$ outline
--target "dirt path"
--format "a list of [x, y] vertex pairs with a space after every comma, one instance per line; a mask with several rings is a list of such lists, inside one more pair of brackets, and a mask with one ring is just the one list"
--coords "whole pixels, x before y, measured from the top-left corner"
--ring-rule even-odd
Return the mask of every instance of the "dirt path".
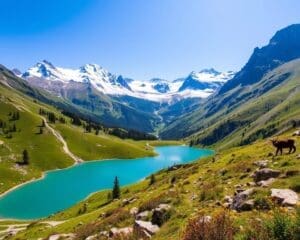
[[82, 159], [75, 155], [70, 151], [66, 142], [58, 131], [57, 131], [48, 124], [46, 118], [42, 116], [41, 116], [45, 123], [46, 128], [48, 128], [55, 137], [63, 144], [63, 148], [64, 152], [72, 158], [75, 162], [75, 164], [78, 164], [84, 162]]

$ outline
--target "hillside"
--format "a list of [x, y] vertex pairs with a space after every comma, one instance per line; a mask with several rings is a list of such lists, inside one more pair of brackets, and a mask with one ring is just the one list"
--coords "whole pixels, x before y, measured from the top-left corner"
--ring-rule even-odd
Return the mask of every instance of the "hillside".
[[[199, 219], [204, 216], [214, 219], [220, 224], [225, 223], [224, 228], [214, 228], [220, 234], [229, 234], [228, 231], [232, 231], [235, 239], [271, 239], [273, 230], [266, 228], [267, 224], [275, 224], [281, 218], [283, 230], [289, 231], [282, 234], [297, 234], [297, 227], [293, 233], [287, 220], [299, 227], [299, 223], [295, 222], [296, 212], [295, 208], [289, 208], [288, 214], [271, 195], [271, 189], [291, 189], [299, 193], [299, 173], [300, 165], [296, 154], [273, 156], [274, 148], [265, 140], [261, 140], [249, 145], [218, 152], [215, 156], [195, 162], [196, 163], [170, 168], [156, 173], [154, 182], [150, 185], [150, 178], [122, 189], [121, 199], [113, 201], [107, 199], [107, 191], [96, 193], [80, 203], [69, 209], [48, 218], [31, 223], [25, 223], [18, 234], [10, 239], [34, 239], [60, 236], [66, 240], [68, 235], [80, 239], [136, 239], [141, 233], [136, 226], [133, 234], [123, 229], [131, 229], [135, 222], [152, 220], [161, 226], [156, 230], [151, 239], [195, 239], [189, 227], [193, 219]], [[272, 171], [273, 180], [258, 182], [262, 179], [269, 179], [268, 175], [256, 175], [261, 177], [253, 177], [253, 172], [266, 167]], [[157, 214], [154, 221], [153, 209], [160, 205], [165, 207], [166, 211], [160, 209], [162, 215]], [[238, 193], [244, 193], [248, 192], [246, 200], [238, 200]], [[279, 137], [282, 138], [290, 136], [291, 131]], [[118, 231], [127, 235], [120, 238]], [[245, 205], [230, 205], [232, 200], [235, 204], [240, 203]], [[105, 237], [108, 232], [113, 235]], [[285, 239], [295, 239], [293, 238], [281, 238]], [[194, 229], [196, 235], [197, 228]], [[229, 237], [224, 239], [234, 239]]]
[[[10, 73], [2, 67], [2, 72], [0, 72], [0, 169], [0, 194], [15, 186], [26, 181], [40, 177], [44, 171], [61, 168], [65, 168], [74, 164], [74, 160], [89, 160], [113, 158], [131, 158], [155, 155], [151, 148], [146, 147], [146, 141], [140, 142], [129, 140], [123, 140], [117, 137], [107, 133], [111, 129], [100, 128], [96, 136], [96, 130], [92, 128], [88, 131], [82, 126], [89, 124], [83, 121], [81, 126], [71, 124], [71, 118], [63, 114], [56, 108], [42, 102], [47, 102], [56, 106], [68, 106], [65, 102], [52, 96], [50, 97], [44, 92], [31, 87], [27, 83], [20, 79], [11, 77]], [[27, 150], [29, 157], [29, 165], [23, 165], [16, 162], [22, 162], [22, 151]], [[54, 115], [54, 121], [49, 117]], [[73, 109], [70, 106], [67, 110]], [[102, 150], [105, 146], [106, 151]]]
[[[277, 98], [281, 96], [275, 96], [277, 91], [280, 87], [283, 91], [286, 85], [288, 89], [293, 88], [298, 92], [297, 73], [298, 75], [298, 62], [288, 64], [286, 70], [280, 66], [300, 57], [299, 47], [300, 33], [300, 24], [295, 24], [281, 30], [276, 33], [267, 46], [260, 48], [256, 48], [254, 52], [245, 66], [215, 94], [208, 99], [194, 111], [185, 115], [178, 119], [162, 130], [161, 135], [164, 138], [180, 138], [190, 136], [192, 133], [197, 135], [196, 141], [204, 145], [212, 145], [222, 138], [229, 137], [234, 131], [239, 130], [253, 123], [260, 114], [265, 114], [270, 111], [276, 111], [277, 102], [270, 99], [271, 103], [256, 112], [247, 115], [246, 119], [236, 117], [231, 121], [234, 115], [237, 115], [242, 109], [251, 108], [251, 103], [261, 97], [274, 93], [273, 95]], [[223, 132], [218, 132], [218, 128], [212, 133], [213, 125], [219, 125]], [[293, 87], [288, 85], [292, 78], [295, 78]], [[288, 95], [284, 95], [284, 100]], [[284, 123], [279, 121], [279, 125]]]

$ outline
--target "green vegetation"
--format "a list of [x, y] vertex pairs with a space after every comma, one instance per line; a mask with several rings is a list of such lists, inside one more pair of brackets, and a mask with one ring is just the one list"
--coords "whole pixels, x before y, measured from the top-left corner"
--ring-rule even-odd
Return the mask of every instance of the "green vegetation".
[[[79, 239], [107, 230], [113, 227], [121, 228], [134, 225], [134, 217], [130, 212], [135, 206], [141, 212], [154, 209], [161, 204], [171, 205], [171, 210], [167, 212], [159, 230], [152, 238], [157, 239], [193, 239], [194, 234], [200, 235], [197, 229], [207, 229], [200, 232], [209, 236], [222, 233], [223, 239], [282, 239], [282, 237], [295, 236], [299, 233], [299, 210], [292, 208], [289, 212], [271, 199], [270, 188], [292, 188], [299, 180], [299, 174], [294, 169], [300, 169], [300, 163], [295, 154], [274, 156], [275, 150], [267, 140], [260, 140], [252, 144], [220, 151], [215, 156], [206, 158], [194, 163], [163, 170], [155, 174], [155, 181], [149, 185], [152, 180], [152, 176], [136, 184], [122, 188], [119, 200], [112, 201], [112, 191], [103, 191], [94, 194], [87, 199], [66, 210], [39, 221], [36, 225], [19, 232], [13, 239], [46, 237], [55, 233], [75, 233]], [[252, 186], [255, 190], [252, 197], [255, 202], [253, 211], [246, 211], [238, 212], [227, 209], [223, 206], [225, 197], [234, 195], [238, 185], [245, 189], [251, 188], [249, 184], [253, 181], [251, 174], [258, 168], [253, 162], [269, 159], [268, 167], [280, 171], [282, 176], [266, 187]], [[193, 219], [199, 219], [204, 216], [211, 216], [213, 220], [207, 223], [194, 226]], [[59, 225], [50, 228], [45, 224], [40, 224], [45, 221], [61, 221]], [[292, 132], [288, 132], [280, 138], [290, 136]], [[150, 214], [146, 220], [152, 219]], [[208, 238], [194, 238], [198, 239], [210, 239]]]
[[114, 182], [114, 184], [112, 192], [112, 199], [119, 199], [120, 197], [120, 189], [118, 177], [116, 175]]

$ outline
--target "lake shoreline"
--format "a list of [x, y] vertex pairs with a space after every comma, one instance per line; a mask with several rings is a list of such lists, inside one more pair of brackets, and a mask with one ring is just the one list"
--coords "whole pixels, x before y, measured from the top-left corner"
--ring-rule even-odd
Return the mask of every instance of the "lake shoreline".
[[[67, 169], [76, 168], [70, 171], [72, 172], [76, 171], [75, 172], [80, 170], [82, 165], [96, 164], [95, 168], [98, 164], [96, 163], [102, 162], [100, 163], [107, 162], [120, 161], [125, 160], [129, 161], [134, 162], [137, 160], [147, 161], [149, 166], [148, 158], [149, 159], [154, 158], [150, 156], [147, 157], [136, 158], [126, 159], [114, 159], [116, 158], [110, 159], [105, 159], [89, 161], [85, 161], [84, 163], [77, 164], [73, 164], [70, 166], [66, 168], [58, 169], [51, 170], [43, 172], [42, 176], [41, 177], [32, 179], [23, 183], [17, 185], [9, 189], [0, 195], [0, 199], [2, 203], [2, 201], [6, 195], [18, 189], [27, 184], [40, 181], [47, 177], [48, 172], [49, 173], [54, 173], [58, 171], [63, 171]], [[191, 148], [184, 146], [180, 146], [176, 145], [178, 146], [156, 146], [154, 147], [156, 152], [158, 156], [162, 156], [163, 161], [166, 161], [167, 164], [164, 166], [160, 161], [156, 162], [159, 164], [158, 167], [154, 172], [158, 171], [167, 167], [168, 166], [172, 166], [169, 164], [180, 164], [179, 159], [178, 161], [176, 156], [175, 159], [177, 160], [172, 159], [172, 151], [171, 153], [167, 152], [171, 150], [167, 149], [162, 151], [162, 152], [158, 149], [161, 149], [173, 147], [181, 147], [188, 148], [182, 152], [188, 151], [191, 154], [190, 151], [194, 154], [195, 154], [194, 150], [188, 150], [189, 149], [197, 149], [201, 150], [198, 148]], [[5, 208], [3, 208], [4, 212], [3, 211], [4, 216], [0, 216], [0, 220], [23, 221], [32, 221], [36, 220], [45, 219], [52, 215], [53, 214], [58, 213], [53, 211], [51, 214], [42, 216], [38, 216], [37, 214], [34, 214], [34, 203], [28, 206], [31, 206], [32, 210], [28, 210], [26, 211], [31, 211], [31, 217], [33, 218], [27, 217], [26, 218], [26, 214], [22, 216], [22, 213], [19, 218], [18, 214], [11, 218], [10, 219], [9, 215], [5, 214]], [[94, 194], [100, 191], [104, 191], [109, 189], [108, 184], [107, 186], [107, 181], [104, 177], [104, 181], [106, 181], [106, 184], [104, 188], [103, 189], [100, 185], [100, 188], [93, 191], [88, 192], [89, 190], [83, 190], [85, 189], [90, 189], [84, 187], [85, 185], [84, 184], [81, 192], [87, 191], [85, 192], [89, 193], [83, 198], [79, 199], [75, 204], [79, 202], [86, 200]], [[134, 180], [134, 182], [130, 181], [125, 181], [123, 186], [121, 187], [128, 186], [137, 182], [143, 181], [148, 175], [147, 170], [144, 175], [141, 175], [142, 178], [133, 180]], [[198, 155], [198, 157], [194, 158], [191, 157], [194, 155], [188, 155], [187, 154], [183, 161], [196, 161], [200, 158], [202, 158], [202, 157]], [[214, 151], [210, 149], [200, 149], [208, 151], [203, 157], [213, 155]], [[45, 198], [46, 197], [42, 193], [46, 191], [47, 193], [47, 190], [38, 190], [37, 195], [38, 193], [41, 199]], [[7, 200], [13, 197], [15, 195], [9, 195], [8, 199], [4, 200], [9, 205], [6, 207], [10, 207], [7, 210], [11, 208], [12, 206], [11, 207], [9, 200]], [[69, 178], [69, 185], [76, 184], [76, 181], [70, 180], [73, 178]], [[94, 165], [90, 165], [92, 166], [84, 167], [83, 168], [84, 169], [90, 168], [94, 169]], [[15, 202], [16, 207], [13, 211], [17, 212], [20, 207], [18, 207]], [[29, 192], [30, 190], [20, 190], [23, 191], [28, 192], [29, 196], [30, 195], [34, 194]], [[121, 163], [123, 164], [119, 166], [128, 166], [126, 163]], [[66, 209], [74, 205], [73, 203], [71, 203], [73, 204], [63, 209]], [[177, 156], [184, 156], [186, 155], [181, 155], [181, 151], [180, 149], [180, 154]], [[130, 167], [134, 163], [128, 163]], [[23, 195], [19, 195], [19, 198], [23, 199], [22, 198]], [[72, 197], [71, 199], [65, 201], [67, 201], [72, 202]], [[116, 174], [121, 174], [119, 173], [120, 169], [118, 170]], [[105, 172], [105, 168], [100, 168]], [[42, 201], [37, 205], [40, 206]], [[26, 200], [27, 195], [24, 196]], [[77, 167], [78, 165], [79, 169], [76, 169]], [[59, 206], [59, 203], [55, 205]], [[39, 184], [44, 184], [42, 183], [36, 183]], [[104, 166], [109, 166], [105, 164]], [[80, 191], [77, 195], [79, 194], [80, 195]], [[28, 189], [28, 187], [24, 188]], [[6, 205], [2, 205], [3, 207]], [[115, 164], [117, 164], [119, 167], [118, 163]], [[76, 197], [74, 198], [73, 199], [76, 199]], [[79, 181], [81, 180], [76, 180]], [[43, 188], [46, 189], [48, 188]], [[17, 200], [20, 201], [22, 200]]]

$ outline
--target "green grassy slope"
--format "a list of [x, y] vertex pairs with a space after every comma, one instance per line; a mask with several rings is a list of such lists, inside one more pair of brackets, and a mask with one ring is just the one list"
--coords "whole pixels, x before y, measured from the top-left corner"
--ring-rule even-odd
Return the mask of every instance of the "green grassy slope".
[[247, 144], [259, 138], [264, 138], [279, 133], [283, 130], [287, 130], [300, 124], [300, 111], [298, 107], [300, 102], [300, 60], [294, 60], [281, 66], [270, 72], [258, 83], [246, 90], [250, 93], [257, 90], [266, 88], [266, 86], [282, 81], [282, 83], [278, 85], [270, 91], [267, 92], [230, 111], [226, 108], [211, 118], [206, 120], [206, 127], [190, 137], [189, 140], [194, 140], [195, 143], [206, 145], [210, 145], [214, 144], [221, 148]]
[[[236, 185], [241, 185], [243, 189], [248, 189], [247, 183], [254, 181], [251, 176], [257, 167], [253, 163], [258, 160], [266, 159], [270, 161], [267, 167], [281, 171], [283, 177], [286, 171], [300, 169], [300, 163], [295, 154], [278, 156], [273, 156], [274, 149], [267, 140], [260, 140], [251, 145], [220, 151], [213, 157], [201, 160], [195, 163], [183, 166], [176, 170], [164, 170], [155, 174], [156, 182], [149, 187], [149, 179], [122, 189], [122, 196], [120, 200], [111, 202], [107, 200], [107, 191], [96, 193], [84, 201], [63, 212], [29, 225], [25, 230], [18, 233], [13, 239], [36, 239], [40, 237], [46, 237], [55, 233], [77, 233], [77, 239], [81, 239], [104, 230], [108, 230], [113, 227], [122, 227], [133, 226], [134, 218], [129, 212], [134, 206], [143, 209], [152, 208], [161, 203], [169, 203], [172, 207], [169, 218], [162, 226], [158, 233], [154, 235], [152, 239], [180, 239], [189, 219], [199, 213], [212, 215], [224, 208], [218, 204], [223, 202], [223, 198], [227, 195], [232, 196], [236, 189]], [[264, 188], [255, 186], [255, 192], [251, 198], [258, 202], [266, 202], [272, 210], [258, 210], [242, 212], [228, 211], [233, 219], [234, 226], [239, 229], [236, 234], [237, 238], [245, 234], [250, 221], [259, 218], [264, 221], [272, 216], [277, 205], [272, 202], [270, 195], [270, 188], [289, 188], [299, 192], [300, 173], [285, 177], [278, 178], [268, 187]], [[56, 227], [50, 227], [44, 221], [61, 221]], [[137, 200], [124, 206], [123, 199], [129, 199], [133, 197]], [[292, 217], [296, 211], [292, 210], [288, 213]], [[281, 137], [291, 136], [290, 132]]]
[[[198, 144], [206, 146], [211, 145], [215, 147], [227, 147], [241, 145], [249, 143], [259, 138], [266, 137], [279, 132], [281, 128], [287, 129], [291, 127], [299, 125], [300, 118], [298, 105], [300, 100], [300, 86], [300, 59], [284, 64], [265, 75], [260, 81], [252, 85], [241, 88], [238, 87], [219, 97], [210, 101], [216, 101], [217, 106], [226, 101], [227, 97], [236, 94], [235, 98], [235, 102], [230, 105], [223, 104], [225, 106], [214, 114], [208, 115], [209, 107], [204, 104], [200, 109], [194, 112], [171, 124], [165, 131], [175, 132], [174, 128], [178, 129], [179, 134], [182, 129], [184, 129], [183, 137], [187, 133], [196, 132], [185, 140]], [[245, 101], [244, 96], [247, 96]]]

